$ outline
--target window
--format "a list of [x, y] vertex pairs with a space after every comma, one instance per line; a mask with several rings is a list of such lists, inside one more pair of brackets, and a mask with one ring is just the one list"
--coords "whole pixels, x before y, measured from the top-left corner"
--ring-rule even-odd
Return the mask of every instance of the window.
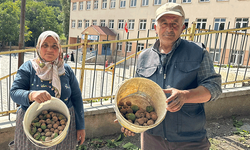
[[142, 0], [142, 6], [148, 6], [148, 0]]
[[[248, 18], [236, 18], [236, 28], [241, 28], [249, 26], [248, 25]], [[245, 30], [240, 30], [242, 31], [238, 31], [240, 32], [247, 31]]]
[[127, 52], [131, 52], [132, 46], [132, 42], [127, 42], [126, 44], [126, 48]]
[[230, 1], [228, 0], [216, 0], [219, 1]]
[[182, 0], [182, 3], [191, 3], [191, 0]]
[[142, 19], [144, 20], [140, 20], [139, 29], [142, 30], [146, 30], [146, 19]]
[[185, 25], [185, 29], [189, 28], [188, 27], [189, 19], [185, 19], [184, 23]]
[[92, 20], [92, 25], [97, 25], [97, 20]]
[[143, 50], [144, 48], [144, 44], [142, 43], [138, 43], [137, 48], [137, 52]]
[[102, 0], [102, 9], [106, 9], [107, 7], [107, 0]]
[[237, 64], [242, 64], [243, 63], [243, 59], [244, 51], [242, 50], [233, 50], [230, 58], [230, 63]]
[[111, 0], [110, 8], [115, 8], [116, 0]]
[[86, 10], [90, 10], [91, 6], [91, 1], [87, 1], [86, 4]]
[[114, 28], [114, 20], [109, 20], [109, 28], [112, 29]]
[[85, 28], [89, 27], [89, 20], [86, 20], [85, 23]]
[[206, 25], [207, 19], [197, 19], [197, 21], [196, 28], [201, 29], [205, 29], [206, 27]]
[[94, 0], [94, 9], [98, 9], [98, 0]]
[[106, 27], [105, 26], [105, 20], [100, 20], [100, 26]]
[[224, 30], [225, 26], [226, 19], [222, 18], [216, 18], [214, 22], [214, 30]]
[[78, 20], [78, 28], [82, 28], [82, 20]]
[[71, 27], [74, 28], [75, 28], [75, 20], [72, 20], [72, 22]]
[[126, 0], [120, 0], [120, 8], [125, 8], [126, 4]]
[[118, 51], [122, 51], [122, 42], [118, 42], [117, 45], [117, 49]]
[[75, 1], [72, 6], [72, 11], [73, 11], [77, 9], [77, 3]]
[[154, 5], [161, 5], [161, 0], [154, 0]]
[[209, 2], [211, 0], [200, 0], [200, 2]]
[[152, 19], [151, 22], [151, 30], [154, 30], [155, 20], [156, 19]]
[[176, 3], [176, 0], [168, 0], [169, 3]]
[[83, 2], [79, 2], [79, 10], [83, 10]]
[[119, 20], [118, 23], [118, 29], [123, 29], [124, 27], [124, 20]]
[[128, 30], [133, 30], [134, 28], [134, 24], [135, 20], [134, 19], [132, 20], [128, 20]]
[[136, 4], [137, 0], [131, 0], [130, 3], [130, 7], [136, 7]]
[[[209, 54], [210, 58], [215, 62], [218, 62], [220, 59], [220, 53], [219, 49], [216, 49], [216, 51], [213, 50], [215, 49], [210, 49]], [[215, 52], [215, 54], [213, 53]], [[215, 58], [214, 59], [214, 57], [215, 57]]]

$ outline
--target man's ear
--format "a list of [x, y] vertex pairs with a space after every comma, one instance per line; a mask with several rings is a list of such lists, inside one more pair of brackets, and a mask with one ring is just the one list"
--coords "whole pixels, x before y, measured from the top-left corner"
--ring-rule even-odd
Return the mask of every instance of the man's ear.
[[156, 29], [156, 25], [154, 23], [154, 27], [156, 34], [158, 34]]
[[186, 26], [184, 25], [186, 24], [183, 24], [182, 28], [182, 32], [184, 30]]

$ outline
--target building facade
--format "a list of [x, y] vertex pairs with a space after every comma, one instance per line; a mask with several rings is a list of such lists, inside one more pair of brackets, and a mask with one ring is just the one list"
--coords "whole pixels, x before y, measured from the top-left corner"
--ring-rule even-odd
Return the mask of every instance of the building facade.
[[[196, 28], [218, 30], [223, 30], [228, 28], [228, 23], [230, 22], [229, 28], [239, 28], [248, 26], [250, 10], [248, 8], [250, 1], [248, 0], [71, 0], [70, 22], [69, 33], [69, 43], [74, 43], [77, 36], [82, 37], [81, 33], [87, 28], [92, 25], [102, 26], [106, 26], [116, 34], [116, 39], [127, 39], [127, 34], [124, 29], [125, 24], [127, 23], [129, 38], [137, 38], [139, 33], [139, 38], [150, 36], [149, 37], [157, 36], [154, 29], [155, 17], [155, 12], [157, 8], [166, 3], [177, 3], [182, 4], [186, 16], [185, 21], [186, 27], [191, 27], [192, 22], [196, 22]], [[150, 40], [146, 46], [147, 41], [139, 41], [138, 45], [136, 42], [118, 43], [116, 49], [122, 51], [126, 48], [128, 52], [134, 53], [151, 45], [156, 40]]]

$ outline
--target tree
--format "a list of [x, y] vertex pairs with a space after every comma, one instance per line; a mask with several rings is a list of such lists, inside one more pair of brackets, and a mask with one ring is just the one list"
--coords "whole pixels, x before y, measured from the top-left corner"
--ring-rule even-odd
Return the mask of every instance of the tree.
[[5, 46], [7, 42], [13, 42], [13, 44], [18, 41], [19, 35], [19, 25], [20, 21], [19, 18], [20, 10], [16, 4], [10, 1], [6, 1], [8, 2], [1, 3], [0, 6], [0, 41], [2, 41], [2, 45], [3, 47]]
[[[28, 24], [27, 25], [32, 33], [32, 36], [30, 41], [26, 42], [26, 45], [34, 46], [35, 41], [43, 31], [50, 30], [51, 30], [57, 33], [60, 35], [63, 33], [62, 24], [59, 23], [56, 14], [55, 16], [55, 11], [59, 11], [59, 9], [55, 9], [54, 7], [48, 6], [44, 3], [46, 2], [38, 2], [30, 0], [29, 0], [26, 5], [26, 20], [28, 20]], [[56, 13], [59, 14], [59, 12]]]
[[62, 8], [62, 12], [60, 16], [58, 17], [61, 18], [63, 21], [63, 30], [66, 38], [67, 37], [69, 36], [69, 30], [70, 14], [70, 8], [71, 0], [60, 0]]

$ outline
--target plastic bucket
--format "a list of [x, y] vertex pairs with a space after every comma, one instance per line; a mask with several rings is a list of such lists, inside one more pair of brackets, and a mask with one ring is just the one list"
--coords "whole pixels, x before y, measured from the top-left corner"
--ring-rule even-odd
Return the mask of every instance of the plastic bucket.
[[[68, 107], [61, 100], [54, 97], [52, 97], [51, 100], [49, 100], [43, 103], [38, 103], [36, 102], [32, 103], [25, 113], [23, 121], [23, 125], [24, 131], [27, 137], [31, 142], [37, 146], [42, 148], [46, 148], [51, 147], [58, 144], [63, 141], [67, 134], [70, 123], [70, 115]], [[30, 129], [31, 122], [44, 110], [51, 110], [59, 112], [66, 116], [67, 120], [66, 126], [65, 127], [62, 133], [57, 137], [49, 141], [39, 141], [33, 138], [31, 134], [29, 133]]]
[[[167, 112], [166, 107], [167, 105], [165, 101], [166, 101], [166, 96], [161, 87], [157, 84], [151, 80], [144, 78], [138, 77], [130, 79], [126, 80], [124, 80], [117, 89], [117, 90], [115, 94], [115, 106], [114, 110], [115, 110], [118, 121], [122, 126], [136, 133], [140, 133], [155, 127], [163, 121]], [[137, 105], [145, 110], [146, 110], [146, 106], [152, 105], [154, 107], [155, 111], [157, 114], [158, 118], [153, 125], [148, 126], [144, 126], [136, 125], [130, 122], [125, 118], [122, 115], [119, 110], [117, 105], [120, 101], [124, 102], [129, 101], [133, 104]]]

